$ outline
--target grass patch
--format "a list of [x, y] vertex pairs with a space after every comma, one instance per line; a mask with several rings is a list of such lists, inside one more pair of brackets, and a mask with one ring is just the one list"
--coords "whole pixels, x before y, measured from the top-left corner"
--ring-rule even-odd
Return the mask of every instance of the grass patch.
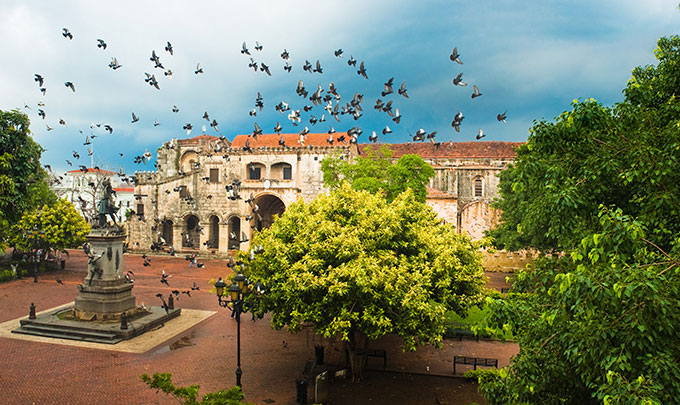
[[500, 339], [503, 340], [513, 340], [514, 337], [511, 331], [501, 331], [494, 328], [490, 328], [488, 324], [488, 319], [490, 315], [490, 310], [486, 303], [483, 307], [473, 306], [468, 311], [467, 316], [463, 317], [452, 310], [445, 313], [445, 319], [447, 324], [451, 324], [455, 322], [469, 324], [475, 330], [476, 330], [480, 337]]

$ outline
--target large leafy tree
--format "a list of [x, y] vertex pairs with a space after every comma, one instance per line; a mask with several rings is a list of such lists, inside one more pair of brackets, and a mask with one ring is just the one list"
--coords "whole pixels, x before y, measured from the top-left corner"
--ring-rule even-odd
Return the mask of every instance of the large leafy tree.
[[64, 199], [59, 199], [52, 206], [45, 205], [38, 209], [26, 211], [19, 221], [11, 229], [9, 242], [19, 250], [28, 251], [34, 248], [42, 249], [44, 253], [40, 260], [44, 260], [48, 249], [61, 250], [67, 248], [73, 248], [83, 243], [90, 230], [90, 226], [77, 211], [70, 202]]
[[659, 61], [658, 66], [637, 67], [624, 91], [625, 100], [609, 109], [593, 100], [574, 101], [572, 109], [563, 113], [553, 122], [539, 121], [532, 127], [527, 143], [519, 148], [514, 166], [501, 173], [499, 186], [502, 199], [495, 205], [502, 210], [501, 227], [491, 232], [499, 245], [513, 249], [527, 246], [543, 250], [567, 250], [576, 247], [582, 238], [599, 231], [598, 208], [601, 204], [619, 207], [627, 214], [639, 218], [648, 226], [650, 239], [667, 250], [672, 236], [680, 232], [680, 127], [680, 105], [677, 98], [680, 94], [680, 37], [660, 38], [655, 53]]
[[660, 38], [656, 51], [657, 65], [636, 68], [624, 91], [624, 101], [608, 109], [591, 100], [575, 102], [572, 110], [564, 113], [554, 123], [540, 122], [535, 125], [526, 146], [520, 149], [516, 166], [502, 175], [501, 188], [504, 225], [495, 232], [498, 242], [509, 247], [527, 246], [568, 253], [560, 258], [538, 260], [534, 266], [519, 274], [508, 298], [491, 300], [497, 326], [512, 327], [518, 337], [521, 350], [507, 369], [483, 382], [481, 388], [490, 403], [675, 403], [680, 393], [680, 370], [676, 349], [680, 344], [680, 306], [680, 187], [680, 105], [676, 95], [680, 94], [680, 37]]
[[327, 338], [338, 337], [346, 344], [354, 378], [361, 379], [361, 362], [356, 356], [358, 349], [365, 348], [368, 342], [387, 334], [396, 334], [403, 338], [404, 349], [415, 350], [418, 344], [440, 344], [445, 330], [444, 313], [450, 309], [463, 313], [482, 298], [482, 267], [476, 247], [467, 237], [457, 234], [453, 226], [443, 223], [426, 204], [418, 202], [411, 191], [403, 192], [388, 204], [382, 196], [363, 191], [355, 191], [346, 182], [328, 195], [320, 195], [311, 203], [298, 202], [292, 205], [271, 226], [254, 237], [252, 245], [264, 248], [251, 259], [244, 253], [240, 256], [246, 264], [245, 273], [251, 280], [264, 282], [267, 292], [260, 297], [252, 297], [249, 303], [257, 313], [271, 312], [273, 328], [285, 328], [292, 332], [300, 331], [305, 325], [313, 325], [315, 332]]
[[26, 115], [17, 111], [0, 111], [0, 248], [4, 248], [6, 245], [9, 228], [19, 220], [24, 212], [35, 208], [41, 205], [54, 203], [57, 198], [48, 188], [47, 175], [40, 162], [40, 158], [43, 148], [31, 138], [29, 127], [30, 122]]
[[427, 194], [426, 186], [434, 175], [434, 169], [419, 156], [415, 154], [402, 155], [395, 163], [392, 158], [393, 152], [384, 144], [380, 149], [367, 148], [367, 155], [355, 157], [351, 162], [335, 155], [322, 160], [321, 167], [325, 184], [331, 188], [338, 188], [344, 181], [348, 181], [355, 190], [366, 190], [372, 193], [382, 193], [388, 202], [393, 200], [402, 192], [409, 188], [413, 191], [417, 201], [425, 202]]
[[665, 253], [647, 239], [648, 231], [639, 221], [623, 214], [620, 209], [608, 209], [603, 207], [599, 219], [603, 231], [583, 239], [581, 246], [568, 256], [538, 260], [531, 270], [519, 273], [507, 300], [490, 300], [497, 325], [512, 329], [520, 344], [520, 351], [500, 374], [482, 384], [481, 389], [490, 403], [564, 403], [573, 404], [606, 403], [675, 403], [680, 395], [680, 366], [677, 355], [680, 344], [680, 261], [680, 246], [675, 239], [673, 250]]

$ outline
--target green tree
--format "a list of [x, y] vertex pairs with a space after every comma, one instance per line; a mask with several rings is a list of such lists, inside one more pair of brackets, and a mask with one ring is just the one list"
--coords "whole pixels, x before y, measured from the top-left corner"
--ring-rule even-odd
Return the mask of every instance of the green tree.
[[500, 227], [490, 233], [500, 246], [515, 249], [527, 246], [543, 250], [568, 250], [576, 247], [583, 238], [599, 231], [598, 208], [601, 204], [621, 208], [626, 214], [639, 218], [648, 226], [650, 240], [667, 250], [672, 236], [680, 233], [680, 144], [679, 129], [680, 105], [677, 99], [680, 88], [680, 37], [660, 38], [655, 54], [659, 61], [658, 65], [635, 68], [624, 92], [626, 100], [608, 109], [593, 100], [574, 101], [572, 110], [562, 113], [554, 123], [543, 121], [534, 124], [526, 144], [519, 148], [514, 166], [501, 173], [499, 187], [502, 198], [495, 205], [502, 210]]
[[374, 151], [371, 147], [367, 148], [367, 157], [359, 156], [350, 162], [339, 156], [329, 157], [322, 161], [321, 168], [325, 184], [332, 189], [339, 187], [342, 181], [348, 181], [355, 190], [366, 190], [372, 193], [383, 193], [388, 202], [393, 200], [402, 192], [409, 188], [413, 191], [418, 201], [424, 202], [427, 195], [426, 186], [434, 175], [434, 169], [419, 156], [414, 154], [403, 155], [394, 164], [392, 158], [393, 152], [384, 144], [380, 149]]
[[51, 204], [56, 202], [56, 196], [49, 190], [47, 182], [47, 174], [40, 164], [40, 158], [43, 148], [31, 138], [29, 127], [30, 122], [26, 115], [16, 110], [7, 112], [0, 110], [0, 249], [5, 247], [7, 242], [6, 237], [9, 233], [9, 228], [19, 220], [25, 211], [31, 210], [43, 204]]
[[140, 376], [141, 380], [151, 388], [161, 391], [174, 397], [179, 403], [187, 405], [249, 405], [249, 403], [242, 401], [243, 395], [240, 387], [236, 386], [226, 391], [219, 391], [212, 393], [205, 394], [199, 403], [197, 399], [200, 385], [193, 385], [186, 387], [176, 387], [172, 382], [172, 375], [169, 373], [156, 373], [150, 377], [145, 373]]
[[256, 313], [272, 312], [272, 326], [277, 329], [285, 327], [291, 332], [298, 332], [306, 325], [313, 325], [315, 332], [327, 338], [341, 338], [348, 351], [353, 378], [361, 379], [361, 362], [356, 355], [358, 349], [365, 348], [369, 341], [390, 333], [402, 337], [404, 350], [414, 350], [418, 344], [440, 344], [445, 331], [444, 314], [450, 308], [461, 314], [482, 299], [483, 272], [475, 244], [468, 237], [457, 234], [452, 225], [443, 223], [427, 204], [418, 202], [411, 191], [402, 192], [389, 204], [380, 196], [364, 191], [356, 191], [345, 183], [327, 195], [321, 195], [309, 203], [299, 202], [292, 204], [280, 218], [253, 238], [252, 246], [262, 246], [263, 250], [251, 260], [245, 252], [240, 257], [246, 264], [245, 273], [250, 280], [263, 282], [267, 293], [248, 302]]
[[493, 233], [499, 243], [511, 248], [529, 246], [549, 251], [566, 252], [565, 256], [541, 259], [518, 275], [507, 299], [488, 299], [497, 328], [512, 328], [514, 335], [519, 337], [520, 351], [507, 368], [481, 382], [480, 389], [490, 403], [675, 403], [680, 393], [680, 368], [676, 351], [680, 341], [680, 306], [680, 186], [680, 105], [676, 97], [680, 89], [680, 37], [660, 38], [655, 54], [659, 64], [636, 68], [624, 91], [624, 101], [608, 109], [591, 100], [575, 102], [571, 111], [563, 113], [554, 123], [540, 122], [533, 126], [528, 143], [519, 150], [516, 166], [501, 175], [502, 226]]
[[650, 243], [645, 227], [638, 221], [623, 214], [621, 210], [602, 207], [599, 222], [603, 231], [583, 239], [582, 245], [568, 256], [538, 260], [532, 269], [519, 274], [507, 299], [489, 299], [497, 326], [512, 329], [520, 344], [520, 351], [496, 378], [482, 382], [481, 389], [489, 403], [569, 403], [573, 404], [606, 403], [675, 403], [680, 393], [680, 365], [677, 360], [677, 348], [680, 344], [680, 332], [677, 327], [680, 320], [680, 248], [677, 238], [672, 251], [666, 253]]
[[34, 238], [37, 243], [35, 247], [44, 251], [43, 256], [39, 258], [42, 262], [46, 257], [49, 249], [61, 250], [67, 248], [73, 248], [83, 243], [90, 230], [90, 226], [75, 209], [71, 203], [64, 199], [58, 199], [56, 203], [51, 206], [45, 205], [36, 210], [26, 211], [19, 221], [11, 228], [10, 237], [10, 244], [20, 250], [29, 251], [34, 247]]

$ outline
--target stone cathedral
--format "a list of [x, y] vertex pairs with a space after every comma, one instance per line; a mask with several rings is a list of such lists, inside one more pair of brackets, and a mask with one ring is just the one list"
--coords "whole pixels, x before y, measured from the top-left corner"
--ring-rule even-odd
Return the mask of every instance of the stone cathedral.
[[[347, 159], [364, 155], [369, 144], [353, 144], [348, 136], [338, 133], [331, 139], [326, 133], [310, 133], [302, 138], [297, 134], [237, 135], [233, 141], [205, 134], [187, 139], [174, 139], [162, 145], [157, 152], [156, 172], [136, 172], [134, 216], [126, 223], [129, 249], [133, 251], [147, 251], [152, 244], [159, 243], [167, 249], [171, 246], [176, 252], [226, 256], [249, 248], [249, 240], [255, 230], [268, 227], [276, 215], [282, 214], [289, 205], [299, 200], [310, 201], [318, 194], [325, 191], [320, 163], [326, 156], [339, 155]], [[405, 154], [417, 154], [433, 167], [436, 173], [428, 188], [427, 202], [445, 221], [455, 224], [459, 231], [477, 239], [497, 221], [498, 215], [489, 204], [497, 197], [498, 173], [514, 160], [516, 149], [521, 142], [463, 142], [385, 144], [393, 151], [394, 160]]]

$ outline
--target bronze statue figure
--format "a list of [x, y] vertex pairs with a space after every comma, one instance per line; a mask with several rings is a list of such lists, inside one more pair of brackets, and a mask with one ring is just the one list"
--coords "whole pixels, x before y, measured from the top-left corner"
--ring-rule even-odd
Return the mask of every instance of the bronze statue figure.
[[104, 179], [102, 183], [103, 191], [101, 199], [99, 200], [97, 209], [98, 211], [97, 220], [93, 227], [100, 228], [110, 227], [109, 223], [107, 219], [107, 215], [112, 219], [114, 228], [119, 228], [116, 219], [116, 214], [118, 209], [115, 205], [113, 197], [116, 193], [108, 179]]

